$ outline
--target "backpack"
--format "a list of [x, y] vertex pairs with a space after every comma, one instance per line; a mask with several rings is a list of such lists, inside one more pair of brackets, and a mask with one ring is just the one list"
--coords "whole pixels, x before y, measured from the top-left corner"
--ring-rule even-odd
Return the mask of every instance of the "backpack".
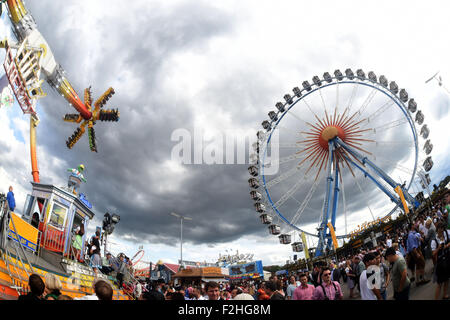
[[[326, 294], [326, 292], [324, 287], [321, 283], [320, 286], [322, 289], [324, 296], [324, 300], [330, 300]], [[336, 300], [336, 298], [338, 295], [338, 291], [336, 286], [334, 282], [335, 281], [331, 281], [335, 290], [335, 296], [333, 300]]]

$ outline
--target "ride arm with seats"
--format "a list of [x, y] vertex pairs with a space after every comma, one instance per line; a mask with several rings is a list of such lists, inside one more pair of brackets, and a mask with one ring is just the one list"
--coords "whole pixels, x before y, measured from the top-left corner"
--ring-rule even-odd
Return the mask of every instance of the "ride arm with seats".
[[47, 81], [51, 86], [69, 102], [69, 104], [77, 110], [78, 114], [66, 114], [63, 121], [82, 123], [68, 140], [66, 144], [69, 149], [76, 143], [85, 132], [85, 126], [88, 126], [89, 143], [91, 151], [97, 151], [94, 127], [96, 121], [118, 121], [120, 116], [118, 109], [102, 109], [108, 100], [114, 93], [114, 89], [110, 88], [103, 93], [95, 103], [93, 108], [91, 107], [92, 101], [90, 87], [85, 90], [84, 102], [82, 101], [73, 87], [67, 78], [64, 69], [56, 61], [52, 53], [49, 45], [39, 31], [33, 17], [26, 8], [22, 0], [7, 0], [10, 19], [13, 25], [13, 31], [19, 41], [22, 42], [26, 39], [28, 44], [33, 47], [42, 49], [41, 67]]

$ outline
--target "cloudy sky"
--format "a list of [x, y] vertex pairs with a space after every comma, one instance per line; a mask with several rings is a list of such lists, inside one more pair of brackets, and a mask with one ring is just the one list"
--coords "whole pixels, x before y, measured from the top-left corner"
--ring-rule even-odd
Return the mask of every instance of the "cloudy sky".
[[[111, 85], [116, 91], [108, 106], [120, 108], [121, 115], [119, 123], [100, 123], [96, 125], [98, 153], [90, 153], [86, 136], [70, 151], [64, 142], [76, 127], [62, 121], [63, 114], [72, 112], [66, 101], [45, 84], [48, 96], [37, 103], [41, 121], [38, 127], [38, 159], [42, 182], [65, 186], [67, 169], [82, 163], [87, 167], [87, 184], [82, 187], [98, 214], [91, 226], [99, 225], [104, 212], [115, 212], [122, 216], [112, 239], [111, 251], [133, 255], [142, 244], [146, 252], [144, 260], [176, 262], [179, 257], [179, 221], [168, 214], [173, 211], [194, 218], [184, 224], [183, 259], [212, 262], [227, 250], [253, 253], [266, 264], [284, 263], [292, 254], [289, 246], [282, 246], [259, 221], [249, 197], [247, 165], [185, 165], [170, 157], [176, 143], [170, 139], [175, 129], [204, 130], [205, 146], [217, 132], [231, 131], [242, 136], [252, 136], [283, 95], [313, 76], [345, 68], [372, 70], [394, 80], [416, 100], [431, 131], [434, 167], [430, 173], [433, 183], [437, 183], [450, 172], [448, 131], [450, 96], [437, 82], [424, 83], [426, 79], [439, 70], [445, 85], [450, 77], [448, 30], [450, 25], [446, 15], [450, 6], [446, 1], [395, 3], [390, 2], [332, 1], [137, 1], [30, 1], [26, 2], [56, 58], [67, 72], [70, 81], [81, 97], [84, 88], [91, 85], [95, 98]], [[16, 106], [0, 109], [0, 191], [6, 191], [9, 185], [14, 185], [18, 207], [22, 207], [30, 188], [29, 135], [29, 119]], [[348, 218], [355, 225], [370, 219], [362, 213], [369, 201], [381, 211], [381, 194], [373, 192], [348, 205]], [[3, 14], [0, 31], [2, 36], [10, 36], [9, 22]], [[318, 218], [310, 213], [304, 223], [316, 223]], [[321, 191], [314, 199], [319, 203], [323, 195]], [[408, 163], [403, 154], [398, 154], [399, 159]], [[342, 227], [342, 218], [336, 224]]]

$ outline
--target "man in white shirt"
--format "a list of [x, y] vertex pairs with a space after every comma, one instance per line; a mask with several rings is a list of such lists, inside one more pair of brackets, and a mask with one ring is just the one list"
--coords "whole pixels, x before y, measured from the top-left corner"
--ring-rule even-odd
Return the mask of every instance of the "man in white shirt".
[[[364, 256], [363, 261], [366, 267], [366, 269], [361, 273], [360, 278], [360, 292], [362, 300], [383, 300], [382, 295], [381, 297], [380, 289], [373, 285], [369, 286], [367, 275], [367, 271], [369, 266], [376, 265], [376, 256], [372, 253], [368, 253]], [[372, 275], [370, 272], [374, 272], [369, 269], [369, 274]], [[372, 281], [372, 276], [369, 281]]]

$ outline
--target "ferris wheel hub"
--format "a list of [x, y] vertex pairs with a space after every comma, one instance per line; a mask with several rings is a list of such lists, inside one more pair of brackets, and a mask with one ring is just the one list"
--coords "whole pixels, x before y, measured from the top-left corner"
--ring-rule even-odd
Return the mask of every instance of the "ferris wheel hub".
[[344, 140], [345, 134], [343, 129], [339, 127], [335, 126], [326, 126], [322, 131], [322, 132], [319, 137], [319, 143], [322, 148], [328, 150], [328, 142], [333, 139], [337, 137], [338, 137], [342, 140]]

